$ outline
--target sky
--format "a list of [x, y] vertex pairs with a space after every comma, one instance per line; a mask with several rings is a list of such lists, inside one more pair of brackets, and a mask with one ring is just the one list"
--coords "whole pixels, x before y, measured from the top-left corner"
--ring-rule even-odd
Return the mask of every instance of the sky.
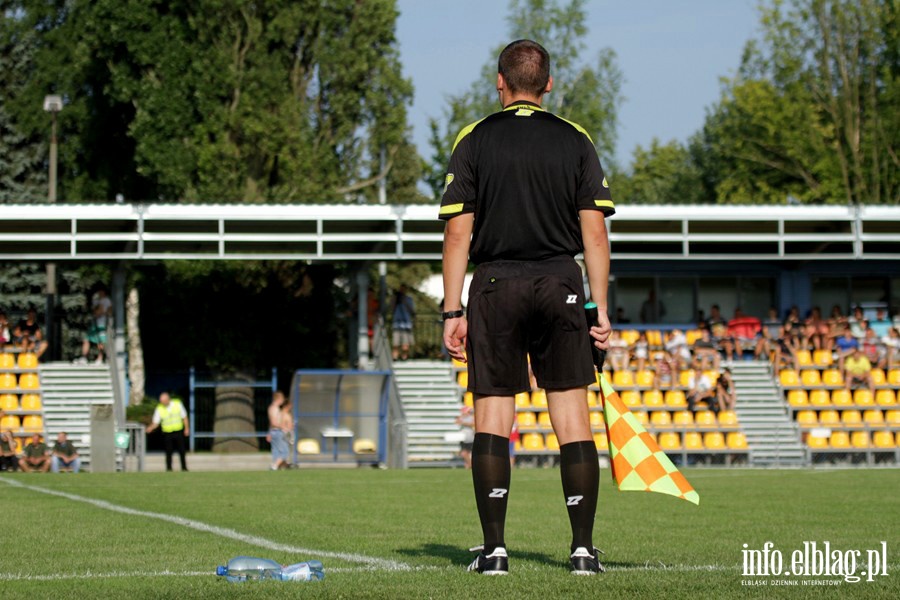
[[[758, 36], [757, 0], [587, 0], [587, 31], [583, 61], [594, 64], [599, 49], [610, 46], [616, 53], [624, 76], [615, 161], [627, 167], [636, 146], [648, 147], [655, 136], [663, 142], [674, 140], [684, 142], [702, 126], [707, 109], [719, 99], [721, 77], [735, 74], [745, 42]], [[494, 48], [508, 41], [508, 0], [398, 0], [397, 32], [404, 75], [412, 80], [416, 92], [409, 116], [415, 142], [421, 155], [428, 158], [428, 118], [441, 118], [449, 95], [463, 93], [478, 76], [484, 63], [495, 63]]]

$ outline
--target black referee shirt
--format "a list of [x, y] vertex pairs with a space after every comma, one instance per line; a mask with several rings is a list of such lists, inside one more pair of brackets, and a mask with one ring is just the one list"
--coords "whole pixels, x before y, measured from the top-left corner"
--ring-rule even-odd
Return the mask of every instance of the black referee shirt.
[[455, 142], [446, 179], [439, 217], [446, 220], [465, 213], [474, 213], [474, 228], [469, 259], [475, 264], [498, 260], [541, 260], [562, 255], [574, 256], [584, 250], [577, 211], [587, 209], [598, 210], [609, 216], [615, 212], [609, 189], [591, 139], [581, 126], [558, 117], [529, 102], [517, 102], [502, 110], [464, 128]]

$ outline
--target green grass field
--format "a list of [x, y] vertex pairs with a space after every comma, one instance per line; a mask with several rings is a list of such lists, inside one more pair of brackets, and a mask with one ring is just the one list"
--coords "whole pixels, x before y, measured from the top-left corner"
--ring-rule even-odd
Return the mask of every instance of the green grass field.
[[[294, 597], [341, 598], [563, 598], [586, 597], [621, 598], [900, 598], [900, 470], [685, 470], [702, 499], [699, 507], [666, 495], [615, 491], [604, 469], [595, 541], [605, 552], [606, 575], [576, 578], [567, 572], [569, 529], [557, 469], [514, 470], [507, 527], [511, 571], [508, 577], [484, 577], [464, 572], [471, 556], [467, 548], [481, 542], [468, 471], [420, 470], [399, 471], [359, 470], [305, 470], [282, 472], [81, 474], [77, 475], [1, 474], [2, 535], [0, 539], [0, 598], [239, 598]], [[830, 542], [832, 549], [866, 551], [887, 542], [889, 575], [835, 586], [775, 586], [789, 577], [742, 577], [742, 545], [759, 550], [769, 540], [787, 557], [805, 541]], [[287, 564], [316, 557], [325, 564], [326, 580], [319, 582], [254, 582], [233, 585], [213, 575], [216, 566], [239, 554], [268, 557]], [[765, 587], [743, 585], [747, 579], [769, 583]]]

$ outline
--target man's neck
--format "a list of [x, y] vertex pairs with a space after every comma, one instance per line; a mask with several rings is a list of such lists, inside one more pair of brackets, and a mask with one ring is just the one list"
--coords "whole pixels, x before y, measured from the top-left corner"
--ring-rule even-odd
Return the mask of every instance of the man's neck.
[[535, 97], [524, 95], [519, 95], [514, 97], [514, 100], [508, 101], [504, 98], [504, 103], [503, 108], [505, 109], [516, 104], [521, 103], [526, 103], [535, 105], [541, 108], [542, 97], [535, 98]]

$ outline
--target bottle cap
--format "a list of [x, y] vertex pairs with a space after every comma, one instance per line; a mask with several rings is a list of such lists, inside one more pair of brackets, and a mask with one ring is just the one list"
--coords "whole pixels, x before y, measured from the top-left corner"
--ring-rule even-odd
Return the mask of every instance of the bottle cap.
[[220, 576], [224, 576], [227, 572], [227, 568], [224, 566], [217, 566], [216, 571], [216, 575]]

